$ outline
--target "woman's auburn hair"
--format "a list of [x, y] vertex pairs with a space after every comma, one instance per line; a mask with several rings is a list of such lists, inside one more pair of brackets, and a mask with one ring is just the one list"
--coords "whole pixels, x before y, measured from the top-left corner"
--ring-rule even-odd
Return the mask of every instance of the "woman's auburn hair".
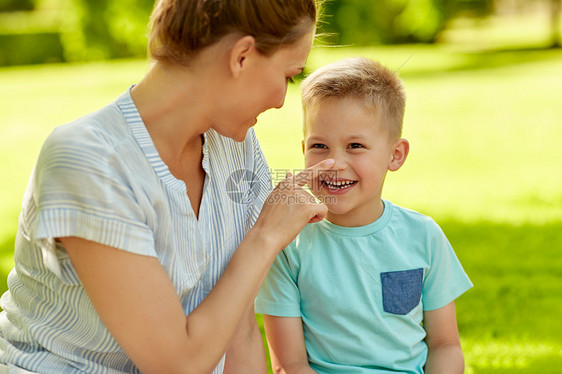
[[156, 4], [150, 19], [149, 55], [157, 61], [169, 61], [186, 65], [192, 57], [204, 48], [212, 45], [228, 34], [237, 33], [241, 35], [250, 35], [255, 38], [257, 51], [265, 55], [270, 55], [280, 46], [293, 44], [309, 32], [312, 26], [316, 25], [318, 0], [159, 0]]

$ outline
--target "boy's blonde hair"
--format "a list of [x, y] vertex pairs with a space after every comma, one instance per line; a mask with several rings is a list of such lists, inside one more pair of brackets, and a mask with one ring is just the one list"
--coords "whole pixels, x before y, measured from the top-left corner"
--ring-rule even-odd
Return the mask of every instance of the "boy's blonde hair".
[[327, 65], [317, 70], [306, 78], [301, 84], [303, 105], [305, 116], [304, 130], [306, 133], [306, 110], [312, 105], [320, 103], [329, 98], [358, 98], [371, 108], [375, 109], [378, 121], [388, 129], [391, 138], [397, 139], [401, 136], [405, 105], [405, 92], [403, 84], [396, 73], [376, 62], [366, 58], [356, 57], [341, 60]]

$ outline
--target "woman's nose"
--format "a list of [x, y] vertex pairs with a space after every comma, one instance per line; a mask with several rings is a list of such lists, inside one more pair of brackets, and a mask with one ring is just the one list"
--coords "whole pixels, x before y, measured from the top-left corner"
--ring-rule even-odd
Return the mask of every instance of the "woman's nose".
[[287, 85], [285, 85], [284, 89], [280, 98], [276, 106], [274, 106], [274, 108], [279, 109], [284, 105], [284, 102], [286, 97], [287, 91]]

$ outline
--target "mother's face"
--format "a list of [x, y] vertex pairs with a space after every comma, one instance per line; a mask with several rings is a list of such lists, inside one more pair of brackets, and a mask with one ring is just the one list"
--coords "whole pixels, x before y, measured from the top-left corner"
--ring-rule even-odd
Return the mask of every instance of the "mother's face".
[[281, 108], [284, 103], [289, 80], [303, 71], [309, 53], [311, 48], [315, 30], [311, 27], [310, 32], [300, 39], [297, 43], [282, 47], [269, 56], [265, 56], [254, 49], [254, 53], [249, 54], [243, 62], [244, 66], [235, 82], [225, 94], [230, 96], [225, 98], [221, 112], [221, 124], [213, 127], [216, 131], [237, 141], [243, 141], [249, 128], [256, 124], [258, 115], [271, 108]]

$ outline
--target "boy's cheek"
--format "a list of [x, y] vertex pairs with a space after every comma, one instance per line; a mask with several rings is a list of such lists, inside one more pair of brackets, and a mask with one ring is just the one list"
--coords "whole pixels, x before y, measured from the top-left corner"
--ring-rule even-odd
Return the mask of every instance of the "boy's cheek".
[[320, 152], [311, 150], [307, 150], [304, 154], [305, 167], [310, 167], [315, 165], [329, 158], [327, 154], [324, 154], [327, 152]]
[[305, 152], [304, 159], [305, 168], [311, 167], [312, 166], [321, 161], [321, 160], [314, 162], [314, 160], [318, 157], [313, 157], [307, 152]]

